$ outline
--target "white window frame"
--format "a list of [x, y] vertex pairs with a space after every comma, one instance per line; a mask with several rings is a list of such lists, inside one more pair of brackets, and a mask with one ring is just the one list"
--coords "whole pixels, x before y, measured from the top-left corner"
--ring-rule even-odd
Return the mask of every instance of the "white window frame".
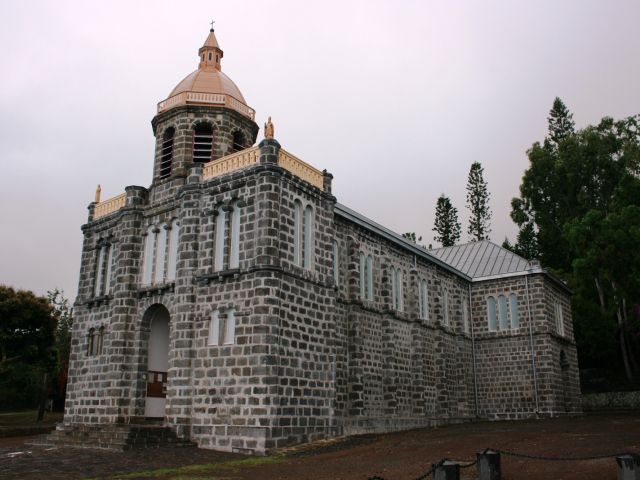
[[176, 276], [177, 264], [177, 256], [179, 243], [180, 225], [178, 220], [174, 219], [171, 224], [171, 229], [169, 235], [169, 248], [168, 255], [167, 276], [167, 280], [171, 281], [175, 280]]
[[240, 236], [241, 207], [239, 201], [235, 201], [232, 205], [230, 232], [231, 239], [230, 258], [230, 268], [232, 269], [239, 268]]
[[164, 283], [165, 277], [165, 266], [166, 256], [167, 240], [168, 238], [166, 226], [167, 225], [163, 224], [159, 226], [159, 231], [156, 238], [156, 243], [155, 266], [154, 283], [159, 284]]
[[208, 340], [208, 346], [216, 346], [220, 344], [220, 312], [216, 309], [211, 313], [209, 325]]
[[494, 296], [489, 296], [486, 301], [487, 307], [488, 330], [492, 332], [498, 331], [499, 324], [498, 315], [498, 304]]
[[235, 309], [231, 308], [226, 313], [226, 317], [224, 330], [223, 341], [222, 343], [225, 345], [230, 345], [235, 344], [235, 338], [236, 320]]
[[156, 228], [153, 224], [147, 228], [147, 232], [145, 238], [144, 249], [142, 265], [141, 285], [151, 285], [153, 277], [154, 258], [156, 238]]
[[224, 255], [226, 232], [226, 212], [224, 206], [220, 205], [216, 210], [214, 241], [214, 271], [219, 271], [224, 270]]
[[510, 322], [511, 327], [514, 331], [520, 327], [520, 322], [518, 306], [518, 299], [516, 293], [511, 293], [509, 296], [509, 300]]
[[304, 208], [303, 221], [303, 268], [308, 269], [312, 269], [313, 253], [313, 211], [312, 206], [308, 205]]

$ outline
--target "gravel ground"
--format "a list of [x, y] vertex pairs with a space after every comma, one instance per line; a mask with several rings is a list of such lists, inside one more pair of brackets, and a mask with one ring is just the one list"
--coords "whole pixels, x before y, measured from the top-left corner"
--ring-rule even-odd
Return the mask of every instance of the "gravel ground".
[[[519, 422], [485, 422], [381, 435], [366, 435], [284, 450], [276, 461], [184, 447], [123, 452], [83, 449], [26, 447], [25, 442], [31, 437], [0, 438], [0, 479], [47, 479], [118, 478], [125, 474], [132, 478], [254, 480], [341, 479], [345, 480], [366, 479], [375, 475], [390, 480], [414, 479], [424, 474], [432, 464], [445, 457], [464, 462], [475, 460], [475, 453], [488, 447], [531, 455], [556, 457], [585, 456], [631, 452], [640, 453], [640, 412], [621, 415], [606, 415]], [[534, 460], [502, 455], [502, 480], [616, 480], [617, 472], [615, 458], [574, 461], [550, 461]], [[475, 467], [462, 470], [462, 479], [477, 478]], [[189, 467], [202, 464], [213, 464], [227, 466]], [[159, 468], [171, 468], [175, 470], [152, 473]], [[137, 476], [132, 472], [146, 472]]]

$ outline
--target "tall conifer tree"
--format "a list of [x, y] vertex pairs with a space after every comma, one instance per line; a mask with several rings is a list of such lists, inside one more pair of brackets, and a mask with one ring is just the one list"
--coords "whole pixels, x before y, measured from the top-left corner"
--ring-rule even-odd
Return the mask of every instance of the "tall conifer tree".
[[437, 201], [435, 215], [435, 224], [433, 229], [437, 234], [433, 239], [440, 242], [443, 247], [447, 247], [455, 245], [458, 241], [460, 237], [461, 227], [457, 215], [457, 210], [452, 204], [449, 198], [442, 194]]
[[466, 205], [470, 212], [468, 232], [472, 240], [478, 241], [488, 239], [491, 231], [490, 226], [490, 222], [492, 214], [489, 205], [490, 195], [488, 191], [487, 184], [483, 177], [483, 168], [479, 162], [474, 162], [471, 166], [469, 173], [467, 187], [467, 201]]

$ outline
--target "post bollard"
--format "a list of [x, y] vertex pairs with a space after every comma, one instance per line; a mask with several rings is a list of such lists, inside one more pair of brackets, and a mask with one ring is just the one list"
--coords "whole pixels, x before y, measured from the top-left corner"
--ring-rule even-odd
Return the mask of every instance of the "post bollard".
[[616, 457], [616, 461], [618, 466], [618, 480], [640, 480], [640, 455], [636, 454], [627, 454]]
[[501, 472], [500, 453], [490, 450], [485, 450], [485, 451], [477, 453], [477, 468], [479, 475], [479, 480], [501, 480]]
[[450, 460], [446, 460], [441, 463], [433, 466], [434, 467], [433, 476], [433, 480], [459, 480], [460, 476], [460, 468], [458, 463]]

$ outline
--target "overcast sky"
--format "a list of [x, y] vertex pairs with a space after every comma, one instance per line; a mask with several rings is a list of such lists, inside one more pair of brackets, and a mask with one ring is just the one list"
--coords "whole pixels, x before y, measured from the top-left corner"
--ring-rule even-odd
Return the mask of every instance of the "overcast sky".
[[224, 52], [223, 71], [233, 79], [256, 112], [260, 127], [269, 115], [274, 119], [276, 137], [285, 149], [309, 163], [334, 174], [334, 193], [339, 201], [395, 231], [415, 231], [430, 244], [436, 198], [445, 192], [459, 210], [466, 242], [465, 184], [471, 162], [481, 161], [492, 197], [492, 240], [499, 243], [517, 232], [509, 217], [510, 200], [516, 194], [527, 163], [526, 150], [545, 135], [547, 115], [555, 96], [560, 96], [574, 114], [578, 128], [598, 121], [604, 116], [623, 117], [640, 112], [640, 1], [627, 1], [455, 1], [188, 1], [3, 1], [0, 32], [0, 282], [42, 293], [57, 286], [75, 298], [82, 240], [81, 228], [98, 182], [103, 186], [103, 199], [122, 193], [126, 185], [150, 185], [155, 141], [150, 124], [157, 106], [180, 80], [197, 67], [197, 51], [206, 38], [211, 19], [215, 19], [216, 36]]

